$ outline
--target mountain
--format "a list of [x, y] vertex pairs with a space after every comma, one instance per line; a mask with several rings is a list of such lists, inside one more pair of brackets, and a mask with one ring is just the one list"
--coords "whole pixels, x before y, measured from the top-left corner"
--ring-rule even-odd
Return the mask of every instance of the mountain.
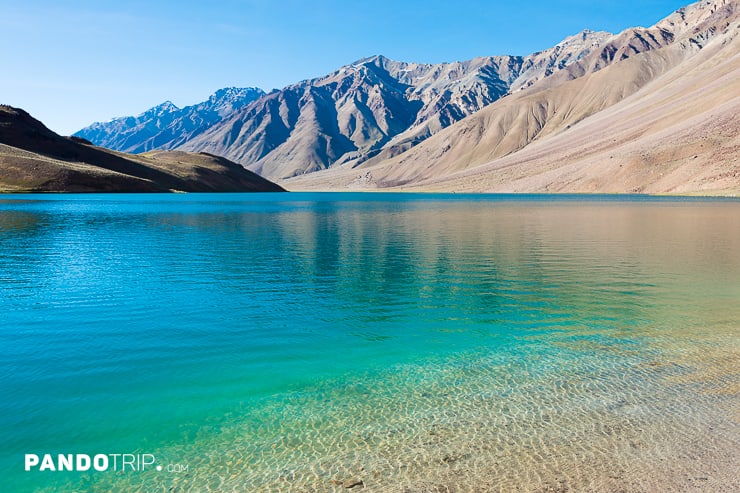
[[740, 191], [740, 46], [740, 2], [733, 0], [701, 1], [679, 10], [651, 28], [632, 28], [609, 38], [572, 63], [546, 77], [519, 85], [517, 90], [396, 156], [384, 156], [285, 181], [291, 189], [394, 188], [455, 191], [560, 192], [733, 193]]
[[115, 150], [132, 153], [140, 153], [155, 149], [173, 149], [193, 138], [218, 121], [264, 95], [263, 90], [256, 88], [231, 88], [219, 89], [204, 102], [180, 109], [169, 100], [137, 116], [116, 118], [108, 122], [93, 124], [75, 133], [74, 136], [86, 139], [100, 146]]
[[198, 192], [239, 191], [284, 191], [281, 187], [262, 178], [239, 165], [217, 156], [187, 153], [179, 151], [160, 151], [139, 155], [131, 155], [100, 148], [79, 137], [62, 137], [51, 131], [40, 122], [21, 109], [0, 105], [0, 190], [6, 192], [37, 191], [94, 192], [160, 192], [179, 191]]
[[265, 176], [282, 179], [348, 163], [354, 165], [376, 156], [391, 157], [405, 151], [446, 127], [474, 113], [520, 87], [529, 85], [575, 62], [598, 47], [609, 37], [608, 33], [585, 31], [552, 48], [526, 57], [514, 56], [483, 57], [463, 62], [428, 64], [398, 62], [382, 56], [366, 58], [341, 68], [326, 76], [301, 82], [264, 96], [231, 115], [181, 146], [185, 150], [203, 151], [226, 156]]
[[241, 104], [225, 105], [204, 124], [188, 127], [175, 106], [167, 102], [135, 118], [94, 125], [76, 135], [89, 137], [95, 143], [138, 152], [154, 148], [218, 154], [294, 189], [399, 188], [483, 191], [596, 191], [705, 192], [737, 189], [737, 79], [738, 0], [703, 0], [678, 10], [652, 27], [634, 27], [617, 34], [585, 30], [544, 51], [525, 56], [491, 56], [459, 62], [433, 64], [405, 63], [378, 56], [361, 59], [325, 76], [300, 82]]
[[381, 56], [369, 57], [345, 66], [326, 76], [304, 81], [256, 98], [257, 92], [244, 93], [233, 103], [213, 112], [214, 102], [228, 96], [234, 101], [235, 89], [219, 91], [206, 102], [180, 110], [168, 101], [136, 117], [119, 118], [105, 123], [96, 123], [74, 134], [98, 145], [128, 152], [178, 148], [190, 151], [202, 151], [227, 157], [263, 175], [275, 178], [285, 178], [347, 163], [359, 163], [376, 156], [392, 156], [405, 151], [444, 128], [472, 114], [516, 89], [527, 86], [575, 62], [602, 44], [611, 35], [601, 32], [583, 31], [548, 50], [525, 57], [513, 56], [482, 57], [463, 62], [428, 64], [397, 62]]

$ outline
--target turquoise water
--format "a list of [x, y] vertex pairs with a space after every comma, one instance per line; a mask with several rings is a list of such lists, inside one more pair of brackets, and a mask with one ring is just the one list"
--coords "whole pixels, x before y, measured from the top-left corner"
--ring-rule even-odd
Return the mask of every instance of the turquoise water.
[[[1, 471], [6, 491], [347, 491], [345, 482], [354, 478], [370, 491], [719, 491], [739, 490], [740, 201], [606, 196], [507, 196], [293, 193], [201, 195], [8, 195], [0, 197], [0, 386]], [[24, 472], [23, 459], [26, 453], [152, 453], [165, 471]], [[167, 471], [169, 465], [188, 466], [186, 471]]]

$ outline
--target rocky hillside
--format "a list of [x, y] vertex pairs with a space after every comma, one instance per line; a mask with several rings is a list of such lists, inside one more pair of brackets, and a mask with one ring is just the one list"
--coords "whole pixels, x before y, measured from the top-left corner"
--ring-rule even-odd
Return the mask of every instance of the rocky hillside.
[[579, 60], [603, 44], [610, 34], [601, 32], [584, 31], [547, 50], [524, 57], [514, 56], [483, 57], [463, 62], [425, 64], [398, 62], [379, 56], [359, 60], [326, 76], [301, 82], [263, 96], [248, 104], [227, 106], [206, 125], [191, 125], [191, 114], [202, 114], [201, 105], [180, 110], [168, 103], [158, 106], [137, 117], [120, 118], [106, 123], [97, 123], [75, 134], [99, 145], [130, 152], [177, 148], [192, 151], [202, 151], [224, 156], [268, 177], [285, 178], [348, 163], [356, 164], [377, 156], [389, 157], [403, 152], [441, 130], [512, 92], [531, 85]]
[[417, 188], [429, 190], [480, 191], [514, 191], [735, 193], [740, 191], [740, 41], [740, 8], [738, 0], [701, 1], [679, 10], [651, 28], [635, 28], [611, 37], [576, 62], [505, 97], [435, 135], [419, 145], [396, 156], [380, 156], [351, 167], [344, 166], [287, 181], [287, 186], [300, 189], [375, 188]]
[[356, 165], [374, 157], [389, 157], [405, 151], [452, 124], [476, 112], [518, 88], [527, 86], [568, 66], [597, 48], [608, 38], [608, 34], [585, 31], [548, 50], [525, 57], [515, 56], [484, 57], [462, 62], [435, 64], [404, 63], [377, 56], [360, 60], [324, 77], [301, 82], [263, 97], [184, 144], [181, 149], [204, 151], [226, 156], [265, 176], [278, 179], [300, 175], [339, 165]]
[[[739, 0], [702, 0], [675, 12], [652, 27], [628, 29], [619, 34], [583, 31], [544, 51], [525, 56], [482, 57], [463, 62], [424, 64], [400, 62], [379, 56], [362, 59], [325, 76], [301, 82], [248, 101], [220, 91], [195, 111], [164, 104], [138, 117], [94, 125], [78, 134], [100, 144], [135, 152], [169, 148], [220, 155], [294, 189], [417, 188], [441, 190], [638, 191], [703, 191], [737, 188], [737, 115], [737, 40]], [[199, 114], [216, 106], [206, 124], [180, 113]], [[653, 173], [640, 167], [662, 164], [667, 158], [671, 169]], [[657, 143], [670, 144], [675, 149], [656, 152]], [[610, 166], [618, 166], [617, 175], [603, 174]], [[565, 168], [578, 165], [582, 176]], [[214, 104], [223, 99], [240, 103]], [[657, 179], [668, 171], [672, 179]], [[716, 134], [705, 134], [708, 128], [718, 129]], [[695, 135], [706, 135], [700, 143]]]
[[206, 101], [180, 109], [171, 102], [167, 101], [137, 116], [116, 118], [108, 122], [95, 123], [75, 133], [74, 136], [83, 138], [103, 147], [124, 152], [139, 153], [155, 149], [173, 149], [202, 133], [210, 126], [262, 96], [264, 92], [257, 88], [226, 88], [218, 91], [209, 97]]
[[21, 109], [0, 105], [0, 192], [47, 191], [72, 192], [168, 192], [172, 191], [211, 192], [282, 191], [283, 189], [236, 164], [223, 158], [206, 154], [161, 151], [139, 155], [124, 154], [93, 146], [90, 142], [78, 137], [62, 137], [49, 130], [40, 122]]

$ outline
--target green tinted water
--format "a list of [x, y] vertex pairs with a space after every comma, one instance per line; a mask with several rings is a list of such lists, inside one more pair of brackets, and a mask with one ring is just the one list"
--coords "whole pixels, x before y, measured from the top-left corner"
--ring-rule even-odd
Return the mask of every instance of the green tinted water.
[[[0, 293], [3, 401], [0, 405], [3, 477], [14, 491], [345, 491], [350, 479], [371, 491], [559, 491], [576, 490], [732, 491], [738, 488], [738, 338], [740, 323], [740, 202], [646, 198], [333, 194], [233, 195], [146, 195], [7, 196], [0, 203]], [[26, 453], [151, 453], [163, 470], [54, 473], [22, 470]]]

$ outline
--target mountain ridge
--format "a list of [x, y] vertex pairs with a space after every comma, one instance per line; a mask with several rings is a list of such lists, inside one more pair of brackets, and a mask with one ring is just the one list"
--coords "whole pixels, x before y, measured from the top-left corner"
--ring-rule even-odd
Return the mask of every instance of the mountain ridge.
[[[438, 186], [451, 176], [521, 152], [538, 142], [553, 139], [649, 87], [666, 74], [699, 61], [698, 54], [718, 37], [732, 42], [728, 34], [737, 20], [738, 0], [703, 0], [679, 9], [650, 27], [634, 27], [615, 34], [587, 29], [566, 38], [552, 47], [526, 56], [483, 56], [464, 61], [429, 64], [396, 61], [379, 54], [361, 58], [326, 75], [301, 81], [261, 96], [223, 115], [198, 133], [173, 136], [163, 147], [224, 156], [262, 175], [294, 187], [311, 189], [382, 188]], [[699, 92], [692, 95], [714, 104]], [[650, 188], [631, 186], [626, 191]], [[709, 77], [696, 83], [711, 84]], [[688, 105], [700, 113], [701, 107]], [[697, 116], [681, 114], [682, 119]]]
[[[581, 58], [585, 54], [581, 43], [574, 43], [575, 36], [564, 39], [558, 46], [527, 56], [486, 56], [460, 62], [429, 64], [396, 61], [381, 55], [363, 58], [322, 77], [303, 81], [261, 98], [182, 146], [186, 150], [211, 152], [226, 156], [265, 176], [279, 179], [309, 173], [341, 164], [362, 162], [378, 155], [391, 156], [407, 150], [430, 136], [508, 94], [518, 81], [522, 84], [533, 83]], [[608, 37], [608, 33], [585, 31], [581, 37], [589, 40], [591, 48], [600, 46]], [[284, 113], [302, 114], [303, 120], [286, 121]]]
[[281, 187], [262, 178], [239, 165], [217, 156], [171, 151], [159, 151], [136, 155], [127, 154], [96, 147], [82, 137], [63, 137], [54, 133], [24, 110], [0, 104], [0, 192], [209, 192], [284, 191]]
[[[111, 128], [111, 123], [96, 123], [74, 134], [113, 149], [137, 152], [157, 148], [203, 151], [225, 156], [267, 176], [283, 178], [314, 171], [350, 161], [366, 160], [385, 149], [391, 153], [401, 152], [509, 93], [512, 88], [538, 80], [580, 58], [584, 42], [597, 46], [610, 34], [587, 30], [565, 39], [555, 47], [526, 56], [486, 56], [460, 62], [429, 64], [396, 61], [380, 55], [361, 58], [324, 76], [299, 82], [261, 96], [195, 134], [187, 134], [179, 139], [172, 135], [166, 141], [147, 135], [145, 142], [135, 142], [124, 128]], [[119, 139], [105, 139], [106, 127], [108, 133], [121, 135]], [[115, 120], [131, 125], [142, 125], [127, 118]], [[169, 121], [164, 124], [153, 122], [157, 128], [173, 124]]]
[[264, 91], [258, 88], [249, 87], [245, 88], [228, 87], [217, 90], [205, 101], [180, 108], [168, 100], [147, 110], [136, 116], [118, 117], [105, 122], [96, 122], [74, 133], [74, 136], [84, 138], [98, 145], [114, 150], [131, 153], [140, 153], [156, 149], [173, 149], [197, 135], [229, 113], [264, 95]]
[[[738, 162], [740, 56], [738, 48], [738, 2], [702, 1], [680, 10], [649, 28], [631, 28], [611, 38], [609, 42], [583, 60], [525, 90], [501, 100], [450, 127], [396, 158], [366, 162], [354, 169], [343, 169], [286, 181], [286, 186], [300, 189], [404, 187], [414, 189], [472, 191], [608, 192], [682, 193], [715, 191], [740, 192], [740, 166]], [[717, 128], [717, 136], [706, 135], [706, 128]], [[666, 147], [656, 152], [658, 143]]]

